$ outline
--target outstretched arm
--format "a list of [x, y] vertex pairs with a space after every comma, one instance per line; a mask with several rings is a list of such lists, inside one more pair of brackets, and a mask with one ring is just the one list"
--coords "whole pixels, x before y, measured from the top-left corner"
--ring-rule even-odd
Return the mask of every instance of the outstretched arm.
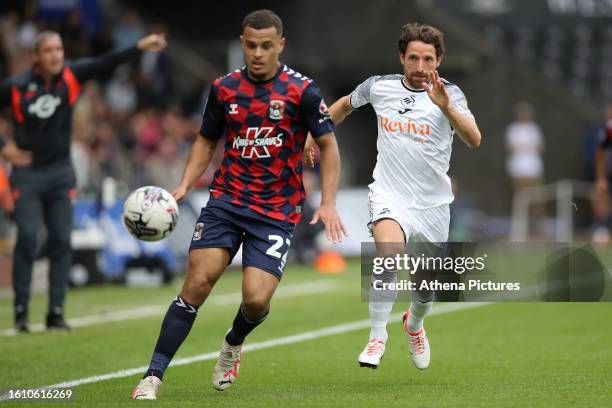
[[339, 182], [340, 166], [340, 159], [338, 147], [334, 133], [330, 132], [316, 138], [316, 142], [321, 151], [321, 203], [320, 207], [314, 214], [311, 224], [315, 224], [320, 218], [324, 225], [326, 233], [328, 239], [337, 242], [347, 235], [346, 230], [336, 210], [336, 196]]
[[[330, 115], [333, 122], [336, 126], [342, 123], [350, 113], [352, 113], [353, 109], [350, 103], [350, 95], [346, 95], [337, 100], [329, 109]], [[309, 167], [314, 167], [315, 157], [315, 141], [310, 132], [307, 136], [303, 153], [303, 163]]]
[[336, 126], [342, 123], [351, 112], [352, 114], [353, 108], [350, 103], [350, 95], [346, 95], [337, 100], [330, 108], [330, 113], [332, 120]]
[[199, 134], [192, 147], [186, 163], [182, 178], [179, 185], [172, 193], [173, 197], [178, 201], [183, 199], [194, 184], [201, 176], [209, 165], [215, 151], [218, 139], [209, 139]]
[[143, 51], [150, 51], [157, 52], [165, 49], [167, 45], [164, 34], [151, 34], [138, 41], [135, 46], [120, 50], [114, 51], [98, 57], [90, 58], [84, 58], [74, 61], [70, 66], [76, 77], [81, 82], [110, 73], [119, 65], [135, 58]]

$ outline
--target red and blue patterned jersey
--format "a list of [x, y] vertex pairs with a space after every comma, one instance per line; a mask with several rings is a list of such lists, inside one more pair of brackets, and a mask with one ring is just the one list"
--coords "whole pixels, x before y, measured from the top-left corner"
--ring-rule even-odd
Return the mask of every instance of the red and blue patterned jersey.
[[282, 64], [275, 77], [266, 81], [253, 81], [248, 75], [245, 68], [228, 74], [216, 80], [212, 85], [205, 109], [200, 135], [208, 139], [219, 139], [227, 135], [222, 163], [210, 187], [211, 197], [249, 208], [270, 218], [296, 224], [300, 219], [305, 195], [302, 183], [302, 153], [308, 131], [315, 138], [335, 130], [326, 105], [317, 86], [314, 81]]

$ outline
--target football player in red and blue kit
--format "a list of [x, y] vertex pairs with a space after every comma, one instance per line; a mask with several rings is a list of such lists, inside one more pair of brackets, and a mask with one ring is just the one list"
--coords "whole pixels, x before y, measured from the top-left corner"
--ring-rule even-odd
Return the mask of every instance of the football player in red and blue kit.
[[200, 135], [194, 143], [181, 181], [173, 196], [180, 201], [208, 166], [218, 141], [226, 135], [223, 161], [210, 187], [210, 198], [197, 221], [190, 248], [188, 273], [181, 292], [171, 304], [163, 321], [159, 337], [148, 370], [132, 394], [133, 399], [156, 399], [165, 369], [190, 331], [198, 311], [217, 280], [243, 244], [243, 298], [231, 328], [225, 336], [218, 360], [213, 371], [213, 387], [223, 392], [237, 379], [242, 345], [247, 335], [268, 316], [271, 298], [282, 275], [295, 224], [300, 220], [304, 198], [302, 182], [302, 153], [308, 131], [314, 136], [321, 151], [322, 202], [311, 222], [315, 223], [320, 219], [324, 224], [328, 238], [335, 242], [345, 236], [345, 229], [336, 211], [335, 204], [340, 168], [340, 161], [332, 121], [319, 89], [313, 81], [278, 61], [286, 40], [282, 36], [282, 21], [270, 10], [258, 10], [249, 15], [243, 20], [241, 42], [247, 66], [218, 79], [212, 85], [205, 109]]

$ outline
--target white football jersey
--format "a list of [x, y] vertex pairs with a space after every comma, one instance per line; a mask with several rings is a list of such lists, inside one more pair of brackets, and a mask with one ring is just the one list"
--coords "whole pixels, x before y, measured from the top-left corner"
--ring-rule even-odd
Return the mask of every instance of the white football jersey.
[[[454, 130], [449, 121], [439, 108], [431, 101], [425, 90], [413, 89], [409, 88], [401, 75], [372, 76], [359, 85], [350, 95], [350, 103], [354, 110], [370, 102], [375, 111], [378, 124], [377, 163], [373, 172], [374, 182], [370, 185], [371, 189], [384, 191], [406, 208], [429, 208], [451, 203], [453, 199], [450, 179], [447, 174], [449, 168]], [[458, 86], [443, 80], [452, 105], [463, 115], [473, 117], [467, 105], [466, 98]]]

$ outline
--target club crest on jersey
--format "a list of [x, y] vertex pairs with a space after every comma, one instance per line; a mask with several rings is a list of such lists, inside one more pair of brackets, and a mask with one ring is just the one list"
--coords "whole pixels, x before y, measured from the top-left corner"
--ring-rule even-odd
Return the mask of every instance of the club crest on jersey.
[[237, 109], [238, 108], [238, 104], [234, 103], [231, 103], [230, 105], [229, 103], [230, 109], [228, 112], [229, 115], [235, 115], [239, 113]]
[[415, 96], [413, 95], [409, 95], [411, 96], [402, 99], [401, 102], [402, 107], [403, 108], [398, 111], [401, 115], [407, 112], [412, 110], [414, 108], [415, 100]]
[[36, 115], [39, 119], [46, 119], [52, 116], [57, 108], [61, 103], [61, 98], [57, 97], [50, 94], [46, 94], [41, 96], [37, 99], [35, 103], [29, 105], [28, 109], [29, 113]]
[[233, 149], [242, 149], [241, 157], [246, 158], [267, 158], [272, 157], [267, 147], [271, 146], [278, 147], [282, 146], [282, 132], [272, 137], [271, 134], [274, 129], [273, 127], [249, 127], [245, 136], [238, 136], [234, 138], [232, 145]]
[[281, 120], [283, 117], [285, 106], [285, 102], [281, 100], [271, 100], [269, 106], [269, 119], [272, 120]]

